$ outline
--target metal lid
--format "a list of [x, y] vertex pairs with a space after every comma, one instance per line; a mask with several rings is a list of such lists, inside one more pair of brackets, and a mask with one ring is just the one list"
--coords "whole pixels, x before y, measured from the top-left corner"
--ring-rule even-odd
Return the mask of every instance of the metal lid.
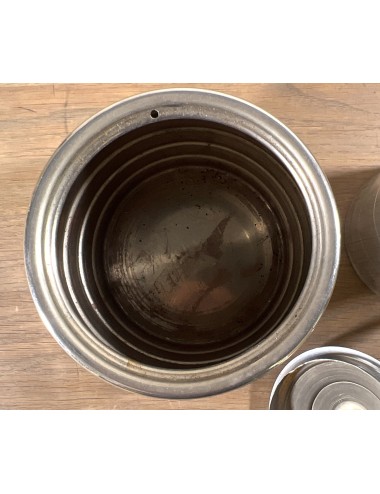
[[372, 357], [360, 352], [351, 349], [340, 347], [322, 347], [305, 352], [294, 359], [283, 369], [275, 382], [270, 399], [270, 409], [317, 410], [376, 410], [380, 409], [380, 362]]

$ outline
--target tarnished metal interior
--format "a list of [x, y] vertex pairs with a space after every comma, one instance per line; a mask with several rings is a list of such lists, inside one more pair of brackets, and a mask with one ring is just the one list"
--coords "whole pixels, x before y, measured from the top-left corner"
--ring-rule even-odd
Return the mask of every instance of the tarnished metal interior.
[[78, 176], [66, 197], [58, 221], [56, 244], [62, 288], [78, 316], [93, 333], [110, 347], [138, 362], [167, 369], [195, 369], [226, 361], [252, 347], [273, 331], [289, 312], [303, 288], [308, 271], [312, 246], [310, 220], [302, 194], [284, 164], [251, 137], [223, 125], [204, 120], [158, 120], [152, 114], [152, 123], [120, 137], [99, 152]]

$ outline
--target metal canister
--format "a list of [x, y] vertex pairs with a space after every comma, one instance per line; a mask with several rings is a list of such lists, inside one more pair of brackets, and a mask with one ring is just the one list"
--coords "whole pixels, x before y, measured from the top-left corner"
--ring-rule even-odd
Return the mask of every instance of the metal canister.
[[288, 410], [380, 410], [380, 362], [374, 358], [359, 351], [342, 347], [321, 347], [303, 353], [288, 363], [280, 373], [274, 384], [270, 399], [269, 409]]
[[190, 89], [174, 89], [147, 93], [119, 102], [94, 116], [69, 136], [53, 155], [42, 175], [34, 193], [27, 220], [25, 246], [26, 269], [33, 298], [42, 318], [52, 335], [73, 358], [90, 371], [116, 385], [149, 395], [171, 398], [192, 398], [224, 392], [249, 382], [288, 357], [312, 330], [326, 307], [336, 280], [340, 249], [339, 221], [334, 198], [327, 180], [311, 153], [291, 131], [269, 114], [245, 101], [215, 92]]
[[348, 211], [345, 224], [345, 244], [348, 255], [353, 266], [356, 272], [363, 282], [376, 294], [380, 294], [380, 202], [379, 198], [380, 186], [380, 173], [378, 173], [365, 184], [352, 202]]

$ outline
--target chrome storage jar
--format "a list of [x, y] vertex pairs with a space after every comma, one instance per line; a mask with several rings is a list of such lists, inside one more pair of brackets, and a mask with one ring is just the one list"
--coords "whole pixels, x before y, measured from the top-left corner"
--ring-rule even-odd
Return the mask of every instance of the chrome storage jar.
[[26, 269], [33, 298], [45, 325], [67, 353], [88, 370], [114, 384], [143, 394], [168, 398], [194, 398], [224, 392], [248, 383], [287, 358], [311, 332], [326, 307], [336, 280], [340, 248], [339, 220], [332, 192], [326, 178], [308, 149], [288, 128], [264, 111], [245, 101], [216, 92], [190, 89], [172, 89], [147, 93], [121, 101], [95, 115], [76, 130], [62, 143], [48, 163], [35, 190], [27, 220], [25, 246]]

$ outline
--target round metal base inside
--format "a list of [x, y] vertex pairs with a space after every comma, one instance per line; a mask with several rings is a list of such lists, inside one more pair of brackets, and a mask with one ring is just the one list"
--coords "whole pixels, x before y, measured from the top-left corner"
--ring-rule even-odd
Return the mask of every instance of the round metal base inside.
[[105, 250], [105, 270], [110, 292], [125, 313], [133, 314], [146, 331], [159, 338], [186, 344], [203, 344], [220, 343], [240, 334], [248, 327], [262, 321], [282, 280], [282, 268], [285, 251], [278, 220], [262, 196], [251, 187], [231, 174], [209, 167], [186, 166], [164, 172], [144, 181], [118, 205], [106, 235]]
[[82, 189], [81, 201], [77, 196], [67, 199], [67, 213], [76, 227], [67, 233], [67, 245], [73, 247], [79, 242], [79, 273], [75, 273], [76, 265], [69, 258], [68, 265], [73, 282], [77, 276], [76, 290], [82, 286], [101, 320], [91, 324], [111, 347], [139, 361], [163, 368], [197, 368], [226, 361], [257, 344], [277, 327], [291, 309], [302, 288], [308, 272], [311, 249], [310, 223], [303, 198], [292, 178], [280, 162], [258, 143], [222, 125], [204, 121], [179, 120], [157, 123], [124, 136], [97, 155], [77, 183]]

